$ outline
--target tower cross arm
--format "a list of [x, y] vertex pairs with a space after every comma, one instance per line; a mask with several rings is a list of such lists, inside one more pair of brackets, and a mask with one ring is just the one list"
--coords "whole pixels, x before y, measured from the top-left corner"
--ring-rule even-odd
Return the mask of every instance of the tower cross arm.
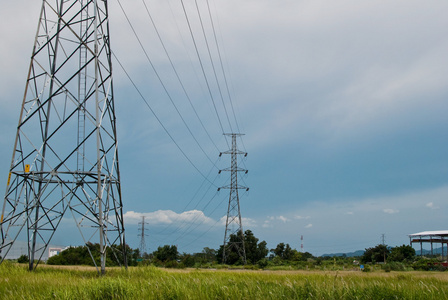
[[247, 156], [248, 153], [240, 150], [227, 150], [229, 151], [222, 152], [221, 151], [220, 156], [223, 154], [235, 154], [239, 155], [238, 154]]

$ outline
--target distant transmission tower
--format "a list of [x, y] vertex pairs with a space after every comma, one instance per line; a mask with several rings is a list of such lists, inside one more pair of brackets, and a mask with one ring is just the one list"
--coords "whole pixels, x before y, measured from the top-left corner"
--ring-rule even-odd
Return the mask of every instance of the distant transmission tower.
[[140, 255], [143, 256], [146, 251], [145, 235], [146, 236], [148, 235], [146, 234], [145, 233], [145, 224], [149, 224], [146, 222], [145, 221], [145, 216], [142, 216], [142, 221], [137, 224], [142, 226], [137, 230], [139, 230], [140, 244], [139, 248], [140, 250]]
[[[114, 105], [108, 13], [107, 1], [89, 0], [43, 0], [42, 6], [26, 84], [13, 151], [12, 159], [0, 221], [1, 239], [0, 251], [3, 260], [16, 240], [28, 240], [29, 269], [33, 270], [37, 266], [62, 220], [70, 216], [74, 221], [90, 251], [94, 251], [92, 244], [98, 244], [101, 273], [105, 272], [106, 253], [112, 253], [112, 258], [127, 266], [126, 256], [116, 132], [116, 121]], [[99, 272], [94, 255], [89, 252]], [[39, 262], [34, 266], [34, 259]]]
[[247, 173], [248, 171], [238, 167], [238, 155], [242, 155], [247, 156], [247, 153], [237, 149], [236, 137], [244, 134], [230, 133], [232, 134], [224, 134], [232, 137], [232, 148], [226, 152], [220, 153], [220, 157], [223, 154], [231, 154], [231, 167], [221, 170], [223, 171], [231, 171], [231, 184], [220, 188], [230, 189], [229, 201], [226, 222], [226, 226], [223, 247], [223, 263], [226, 263], [228, 257], [232, 249], [235, 249], [245, 265], [246, 263], [246, 255], [244, 243], [244, 234], [242, 224], [238, 191], [240, 189], [244, 189], [249, 190], [249, 188], [239, 185], [238, 184], [238, 172], [243, 172]]

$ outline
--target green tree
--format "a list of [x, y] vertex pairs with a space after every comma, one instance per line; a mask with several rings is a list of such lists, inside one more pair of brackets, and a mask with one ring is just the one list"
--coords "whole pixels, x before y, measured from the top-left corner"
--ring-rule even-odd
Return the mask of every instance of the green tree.
[[[246, 230], [244, 233], [244, 243], [247, 263], [254, 264], [266, 257], [269, 251], [267, 247], [266, 241], [258, 242], [260, 239], [256, 238], [251, 230]], [[226, 263], [231, 265], [236, 264], [241, 264], [243, 263], [238, 253], [237, 249], [233, 247], [229, 249], [229, 253], [226, 252], [227, 259]], [[222, 263], [223, 245], [221, 245], [217, 252], [216, 257], [219, 263]], [[240, 239], [237, 238], [237, 236], [232, 234], [230, 237], [230, 243], [234, 242], [238, 242]]]
[[389, 256], [388, 257], [388, 261], [392, 261], [401, 262], [405, 260], [409, 261], [414, 259], [415, 257], [415, 250], [412, 246], [408, 245], [403, 245], [401, 246], [393, 247], [390, 252]]
[[[243, 262], [238, 252], [238, 248], [237, 250], [236, 247], [231, 247], [226, 249], [226, 264], [232, 265], [237, 264], [243, 264]], [[231, 234], [229, 238], [229, 244], [235, 244], [240, 243], [241, 239], [241, 238], [237, 237], [237, 235]], [[221, 245], [217, 252], [217, 258], [219, 263], [223, 263], [222, 259], [223, 257], [223, 245]], [[242, 233], [238, 233], [239, 236]], [[247, 258], [247, 254], [246, 252], [246, 256]]]
[[[94, 265], [91, 255], [93, 256], [96, 265], [100, 266], [100, 254], [99, 250], [100, 248], [99, 244], [88, 243], [87, 245], [71, 247], [48, 259], [47, 264], [52, 265]], [[121, 246], [117, 245], [113, 245], [106, 248], [106, 266], [115, 266], [124, 265], [123, 257], [120, 253], [122, 252]], [[137, 264], [137, 260], [139, 253], [138, 249], [134, 250], [127, 245], [126, 246], [128, 266], [133, 266]]]
[[292, 249], [289, 244], [286, 244], [283, 254], [283, 259], [288, 260], [290, 260], [291, 259], [293, 254]]
[[155, 258], [162, 262], [173, 261], [177, 259], [179, 255], [177, 250], [177, 246], [173, 245], [165, 245], [162, 247], [157, 247], [159, 248], [155, 251], [153, 253], [154, 258]]
[[265, 259], [269, 252], [269, 250], [267, 246], [267, 242], [263, 240], [262, 242], [258, 243], [257, 248], [255, 259], [255, 262], [259, 261], [263, 259]]
[[280, 258], [284, 260], [289, 260], [293, 258], [294, 257], [294, 253], [292, 248], [291, 248], [289, 244], [279, 243], [275, 249], [271, 249], [271, 252], [273, 252], [275, 256]]
[[217, 251], [214, 249], [208, 248], [210, 247], [204, 247], [202, 251], [203, 257], [205, 262], [208, 262], [213, 263], [217, 258]]
[[196, 257], [193, 255], [185, 253], [184, 252], [181, 256], [180, 254], [180, 260], [184, 267], [193, 267], [195, 265], [196, 261]]
[[273, 253], [274, 253], [274, 255], [278, 257], [283, 258], [283, 254], [285, 249], [285, 244], [283, 243], [279, 243], [276, 247], [277, 248], [273, 249], [269, 250]]
[[313, 259], [315, 258], [312, 254], [308, 252], [303, 252], [305, 253], [301, 253], [302, 259], [303, 261], [307, 261], [309, 259]]
[[370, 262], [374, 263], [377, 262], [385, 262], [385, 258], [387, 260], [388, 254], [389, 256], [390, 251], [389, 247], [385, 245], [380, 244], [372, 248], [369, 248], [365, 249], [365, 252], [361, 258], [361, 262], [365, 263]]
[[258, 243], [259, 239], [255, 237], [252, 231], [250, 230], [246, 230], [244, 239], [246, 255], [247, 262], [250, 263], [255, 264], [262, 259], [265, 258], [269, 251], [267, 247], [267, 245], [266, 241], [261, 241], [263, 242]]
[[27, 255], [22, 255], [18, 258], [17, 262], [20, 263], [28, 263], [29, 261], [29, 259]]

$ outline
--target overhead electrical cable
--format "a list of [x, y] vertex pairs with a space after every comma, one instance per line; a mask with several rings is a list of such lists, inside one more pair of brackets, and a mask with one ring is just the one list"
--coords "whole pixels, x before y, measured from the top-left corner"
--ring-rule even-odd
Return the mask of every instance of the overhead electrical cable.
[[[188, 234], [193, 230], [189, 231], [188, 231], [193, 225], [195, 222], [199, 217], [199, 215], [196, 215], [190, 222], [189, 226], [186, 227], [183, 233], [176, 238], [173, 242], [173, 243], [184, 237], [184, 236]], [[204, 212], [207, 207], [208, 207], [211, 202], [216, 196], [220, 192], [216, 191], [212, 198], [209, 200], [204, 208]], [[198, 226], [204, 223], [204, 221], [201, 221]], [[205, 213], [204, 216], [206, 219]]]
[[217, 74], [213, 58], [211, 52], [206, 33], [201, 15], [197, 1], [198, 0], [195, 0], [196, 9], [197, 11], [202, 30], [202, 31], [209, 56], [210, 61], [215, 79], [219, 93], [223, 106], [227, 120], [228, 121], [231, 132], [233, 132], [232, 126], [229, 118], [223, 95]]
[[[208, 230], [204, 232], [198, 237], [187, 245], [183, 245], [186, 247], [190, 245], [198, 239], [204, 235], [217, 225], [221, 220], [219, 217], [218, 220], [211, 226], [210, 226]], [[211, 217], [215, 211], [228, 199], [225, 198], [218, 203], [218, 204], [213, 210], [210, 214]], [[199, 223], [196, 226], [188, 232], [189, 233], [198, 228], [198, 227], [204, 223], [204, 221], [203, 221]], [[182, 238], [187, 234], [185, 234], [180, 237], [177, 238], [174, 242]], [[246, 194], [244, 193], [242, 196], [243, 196]]]
[[227, 78], [224, 67], [223, 62], [219, 45], [217, 38], [216, 32], [210, 7], [209, 2], [210, 1], [206, 0], [209, 15], [213, 33], [214, 39], [216, 46], [223, 76], [227, 92], [231, 106], [233, 115], [234, 116], [235, 124], [237, 128], [238, 132], [240, 132], [239, 124], [238, 123], [235, 112], [231, 95], [228, 83]]
[[[220, 48], [217, 37], [215, 27], [212, 16], [210, 7], [209, 2], [210, 1], [206, 0], [211, 25], [216, 46], [221, 67], [222, 73], [224, 80], [232, 111], [235, 122], [236, 127], [238, 132], [241, 133], [241, 132], [237, 118], [235, 111], [231, 94], [224, 66]], [[247, 152], [243, 141], [242, 137], [240, 136], [244, 151]]]
[[111, 52], [114, 57], [136, 90], [139, 95], [151, 112], [161, 126], [182, 154], [188, 161], [196, 170], [202, 177], [216, 187], [217, 187], [211, 180], [206, 177], [192, 161], [183, 150], [180, 146], [175, 140], [168, 130], [161, 121], [144, 96], [126, 70], [120, 61], [117, 57], [114, 52]]
[[[213, 164], [213, 162], [200, 144], [183, 117], [170, 94], [167, 89], [155, 67], [147, 52], [142, 43], [141, 40], [136, 32], [121, 3], [120, 0], [117, 0], [122, 11], [137, 40], [155, 74], [164, 90], [171, 103], [175, 109], [185, 126], [195, 141], [198, 146], [209, 161]], [[215, 166], [217, 169], [219, 168]]]
[[206, 234], [218, 224], [221, 220], [219, 218], [217, 221], [204, 232], [197, 237], [189, 243], [185, 245], [182, 246], [187, 247], [189, 246], [195, 242]]
[[[203, 186], [206, 181], [207, 180], [203, 180], [200, 186], [196, 191], [192, 198], [190, 200], [185, 206], [182, 210], [182, 212], [185, 212], [190, 204], [191, 204], [196, 197], [199, 193]], [[179, 220], [179, 217], [177, 217], [173, 222], [169, 224], [156, 234], [160, 234], [162, 233], [168, 229]], [[207, 189], [205, 193], [200, 200], [193, 209], [194, 209], [198, 206], [199, 202], [204, 198], [206, 194], [210, 189], [211, 185], [207, 188]], [[212, 170], [213, 172], [213, 168], [212, 168], [207, 175], [207, 178], [210, 174]], [[217, 177], [218, 177], [218, 174], [217, 174], [213, 181], [213, 183], [215, 182]]]
[[[213, 166], [207, 175], [204, 175], [183, 150], [161, 121], [120, 61], [113, 52], [113, 55], [140, 96], [164, 130], [182, 154], [204, 179], [199, 188], [184, 208], [184, 212], [195, 199], [202, 189], [206, 181], [210, 183], [207, 189], [192, 209], [196, 209], [206, 197], [211, 187], [215, 186], [216, 176], [212, 181], [209, 177], [211, 172], [216, 166], [217, 161], [213, 162], [207, 154], [191, 130], [174, 101], [151, 59], [120, 1], [121, 0], [117, 0], [120, 7], [151, 67], [165, 92], [186, 128], [195, 141], [198, 146]], [[197, 0], [195, 0], [195, 4], [212, 69], [224, 110], [231, 132], [233, 132], [232, 124], [223, 94], [222, 84], [219, 80], [223, 78], [235, 123], [236, 129], [240, 131], [224, 66], [209, 3], [208, 0], [206, 1], [215, 43], [219, 60], [219, 65], [214, 61], [210, 44], [213, 49], [213, 43], [209, 43], [207, 36], [205, 25]], [[209, 68], [206, 58], [202, 57], [198, 47], [197, 38], [193, 32], [192, 24], [183, 1], [181, 0], [182, 7], [189, 31], [199, 63], [216, 116], [223, 135], [225, 132], [215, 100], [216, 92], [212, 92], [213, 81], [208, 76], [205, 65]], [[193, 103], [168, 51], [163, 39], [145, 0], [142, 0], [149, 18], [178, 81], [197, 118], [208, 137], [217, 150], [219, 150], [200, 117]], [[201, 211], [203, 213], [194, 215], [192, 220], [184, 220], [170, 235], [182, 230], [182, 231], [175, 241], [182, 239], [204, 223], [208, 219], [205, 215], [205, 211], [216, 197], [218, 193], [216, 192], [208, 201]], [[160, 233], [165, 231], [178, 221], [182, 217], [178, 214], [176, 220], [163, 229]], [[188, 244], [189, 245], [201, 237], [219, 223], [220, 219], [207, 230], [207, 231]], [[225, 198], [212, 210], [211, 215], [224, 202]], [[204, 217], [202, 221], [198, 223], [195, 222], [202, 216]], [[220, 65], [222, 75], [218, 75]], [[230, 147], [225, 135], [226, 144]], [[185, 226], [186, 222], [190, 222], [189, 226]], [[240, 179], [244, 182], [244, 178]]]
[[[188, 226], [186, 230], [192, 226], [191, 224], [195, 222], [199, 217], [197, 214], [194, 218], [193, 216], [193, 220], [187, 220], [185, 219], [180, 222], [174, 230], [170, 232], [170, 235], [172, 235], [184, 228], [187, 222], [191, 222], [189, 226]], [[218, 191], [215, 192], [215, 193], [203, 208], [200, 210], [204, 215], [205, 217], [205, 212], [207, 208], [211, 202], [216, 196], [218, 193]], [[210, 189], [211, 187], [210, 185], [209, 187], [205, 193], [201, 198], [196, 205], [192, 210], [195, 210], [199, 204], [200, 203], [205, 199], [205, 197]], [[167, 238], [163, 239], [166, 240]]]
[[[183, 10], [192, 39], [195, 49], [201, 68], [204, 79], [206, 83], [209, 94], [212, 101], [215, 112], [220, 126], [223, 134], [225, 132], [216, 106], [209, 82], [206, 75], [204, 66], [201, 58], [199, 52], [197, 45], [188, 16], [183, 0], [181, 0], [181, 2]], [[227, 145], [228, 143], [226, 139]]]
[[193, 104], [190, 97], [187, 92], [185, 87], [179, 75], [169, 54], [157, 27], [151, 14], [149, 9], [148, 8], [145, 0], [142, 0], [149, 18], [161, 43], [167, 57], [176, 76], [178, 81], [181, 86], [183, 91], [191, 106], [194, 112], [202, 127], [206, 133], [208, 137], [217, 150], [220, 151], [219, 149], [211, 137], [208, 131], [204, 125], [204, 124], [198, 114], [196, 109]]

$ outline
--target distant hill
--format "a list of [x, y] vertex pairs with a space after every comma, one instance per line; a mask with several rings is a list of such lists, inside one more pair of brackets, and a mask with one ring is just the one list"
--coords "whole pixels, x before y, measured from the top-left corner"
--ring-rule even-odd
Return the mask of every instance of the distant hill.
[[[440, 247], [436, 248], [433, 248], [433, 254], [436, 255], [441, 254], [442, 252], [442, 248]], [[429, 255], [431, 254], [431, 250], [423, 249], [423, 255]], [[416, 254], [418, 257], [421, 253], [420, 249], [418, 249], [414, 248], [416, 252]], [[447, 251], [446, 247], [443, 248], [444, 255], [446, 255], [446, 251]]]
[[[340, 257], [345, 255], [347, 257], [352, 257], [361, 256], [364, 254], [365, 250], [358, 250], [354, 252], [344, 253], [340, 253], [324, 254], [320, 256], [322, 257]], [[434, 255], [438, 255], [442, 253], [442, 249], [443, 248], [439, 247], [437, 248], [433, 248], [433, 253]], [[429, 255], [431, 254], [431, 250], [423, 249], [423, 255]], [[416, 255], [419, 256], [421, 252], [420, 249], [418, 249], [414, 248], [416, 252]], [[447, 250], [445, 246], [443, 250], [444, 251], [444, 255], [446, 255]]]
[[362, 256], [364, 254], [365, 250], [358, 250], [354, 252], [344, 253], [340, 253], [324, 254], [320, 256], [322, 257], [339, 257], [343, 256], [350, 257]]

